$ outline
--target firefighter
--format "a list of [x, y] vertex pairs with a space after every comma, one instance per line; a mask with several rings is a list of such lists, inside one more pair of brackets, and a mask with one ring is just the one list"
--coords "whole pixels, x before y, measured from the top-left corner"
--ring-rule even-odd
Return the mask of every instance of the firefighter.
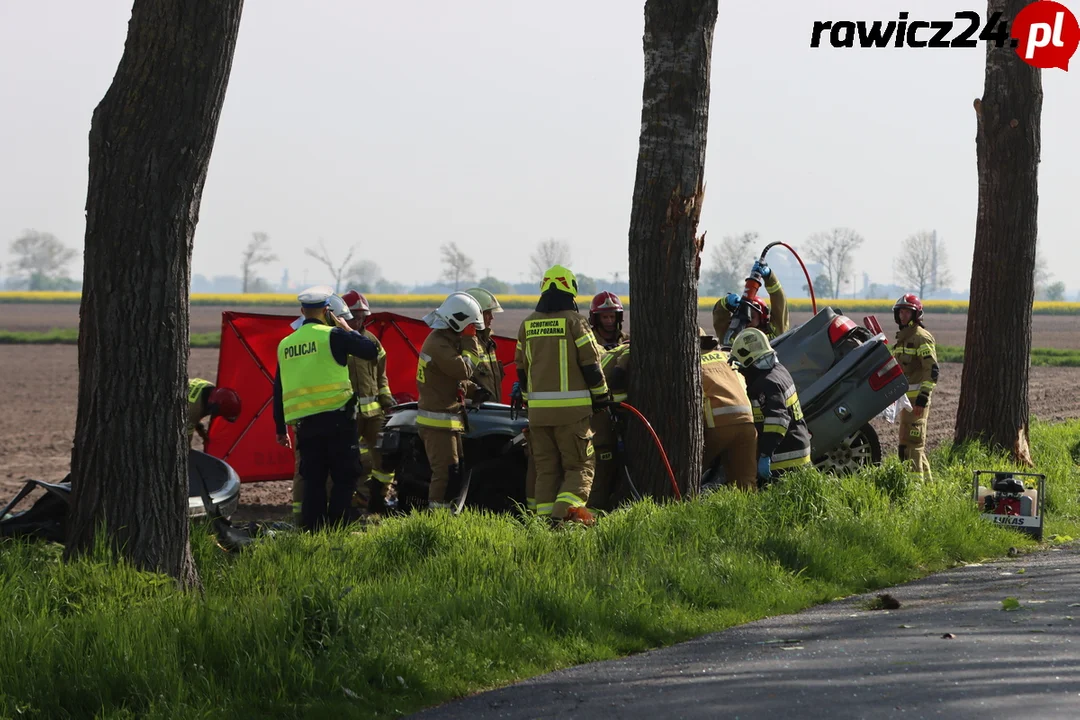
[[378, 354], [375, 362], [350, 356], [348, 365], [351, 383], [358, 398], [357, 432], [359, 440], [363, 471], [354, 500], [358, 506], [374, 513], [384, 512], [388, 489], [394, 478], [394, 473], [383, 470], [381, 455], [377, 447], [378, 436], [385, 423], [385, 411], [395, 405], [386, 371], [386, 352], [378, 338], [364, 327], [371, 310], [364, 295], [356, 290], [349, 290], [341, 296], [346, 308], [343, 317], [352, 329], [360, 333], [378, 346]]
[[[617, 454], [618, 439], [610, 411], [603, 407], [599, 412], [594, 412], [589, 423], [593, 433], [594, 452], [596, 457], [594, 476], [587, 507], [600, 510], [611, 510], [615, 487], [619, 468]], [[629, 352], [629, 342], [612, 347], [603, 352], [600, 364], [606, 378], [614, 378], [620, 357]], [[617, 391], [613, 380], [607, 383], [614, 402], [625, 401], [627, 397], [624, 386]]]
[[186, 429], [190, 447], [196, 432], [206, 445], [208, 438], [207, 429], [201, 421], [208, 417], [211, 423], [215, 417], [222, 417], [231, 424], [236, 421], [241, 411], [241, 401], [239, 395], [232, 389], [223, 387], [219, 388], [209, 381], [201, 378], [189, 379], [187, 396], [188, 410]]
[[[330, 522], [347, 522], [361, 466], [356, 429], [356, 398], [350, 380], [347, 360], [350, 355], [374, 361], [379, 353], [377, 345], [349, 327], [347, 323], [328, 310], [333, 289], [319, 285], [301, 292], [298, 297], [305, 320], [303, 324], [279, 343], [277, 353], [278, 366], [274, 386], [273, 408], [278, 443], [286, 447], [292, 447], [286, 425], [296, 426], [297, 449], [300, 454], [299, 476], [316, 481], [303, 483], [301, 522], [306, 529], [315, 530]], [[332, 480], [328, 505], [325, 479], [329, 473]], [[328, 320], [338, 326], [329, 327]]]
[[629, 341], [629, 337], [622, 329], [624, 310], [622, 303], [617, 295], [609, 291], [603, 291], [594, 296], [591, 302], [589, 314], [589, 324], [592, 328], [597, 342], [605, 351]]
[[701, 347], [701, 377], [702, 381], [704, 433], [703, 468], [708, 469], [714, 462], [723, 461], [725, 482], [741, 489], [751, 491], [756, 489], [758, 436], [744, 378], [730, 365], [728, 355], [719, 349], [719, 340], [699, 328]]
[[935, 388], [939, 375], [935, 341], [923, 324], [923, 307], [920, 299], [914, 294], [906, 294], [897, 300], [893, 307], [894, 318], [899, 328], [895, 340], [893, 353], [903, 370], [909, 385], [907, 396], [912, 405], [912, 410], [902, 410], [900, 416], [898, 446], [898, 454], [901, 461], [910, 460], [915, 472], [927, 479], [932, 479], [930, 465], [925, 453], [925, 439], [932, 392]]
[[472, 346], [473, 336], [483, 328], [484, 323], [479, 304], [468, 293], [456, 292], [449, 295], [437, 309], [425, 316], [424, 320], [432, 329], [422, 346], [418, 361], [416, 378], [419, 392], [417, 422], [419, 435], [424, 445], [431, 472], [428, 499], [429, 509], [451, 507], [445, 495], [450, 484], [459, 489], [462, 476], [464, 417], [463, 399], [468, 395], [481, 402], [486, 392], [471, 382], [477, 369], [467, 353]]
[[786, 472], [810, 463], [811, 447], [810, 436], [803, 414], [794, 382], [789, 372], [779, 361], [765, 333], [756, 328], [746, 328], [735, 338], [731, 350], [731, 358], [745, 377], [757, 435], [757, 475], [759, 488], [779, 478]]
[[590, 417], [611, 399], [600, 364], [601, 351], [585, 319], [580, 316], [575, 300], [577, 289], [576, 276], [568, 269], [557, 264], [547, 270], [540, 285], [541, 295], [535, 309], [520, 326], [516, 354], [519, 393], [528, 406], [529, 437], [536, 469], [535, 498], [537, 514], [557, 525], [565, 522], [594, 523], [594, 518], [586, 508], [595, 468]]
[[483, 314], [484, 329], [478, 331], [473, 339], [472, 347], [468, 350], [470, 358], [476, 366], [476, 372], [472, 380], [495, 400], [500, 400], [502, 396], [503, 368], [496, 355], [496, 344], [492, 336], [493, 313], [502, 313], [503, 309], [497, 299], [491, 292], [479, 287], [475, 287], [465, 290], [478, 304]]
[[[751, 274], [758, 273], [763, 277], [765, 289], [769, 298], [769, 304], [759, 297], [749, 300], [751, 318], [748, 327], [760, 329], [770, 340], [787, 331], [790, 326], [785, 296], [779, 280], [774, 271], [765, 263], [759, 260], [754, 263]], [[723, 338], [729, 327], [732, 315], [738, 307], [742, 297], [735, 293], [730, 293], [715, 303], [712, 313], [714, 330], [717, 338]]]

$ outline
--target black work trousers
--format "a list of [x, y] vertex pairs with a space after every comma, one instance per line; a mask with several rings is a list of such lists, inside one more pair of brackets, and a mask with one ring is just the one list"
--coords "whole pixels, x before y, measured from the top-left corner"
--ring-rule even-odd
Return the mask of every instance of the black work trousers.
[[[333, 411], [305, 418], [299, 422], [296, 433], [300, 462], [299, 474], [304, 479], [301, 515], [301, 523], [305, 529], [315, 531], [329, 522], [334, 524], [348, 522], [352, 498], [362, 471], [362, 465], [354, 414], [340, 411]], [[327, 487], [324, 479], [329, 475], [332, 481], [328, 506]]]

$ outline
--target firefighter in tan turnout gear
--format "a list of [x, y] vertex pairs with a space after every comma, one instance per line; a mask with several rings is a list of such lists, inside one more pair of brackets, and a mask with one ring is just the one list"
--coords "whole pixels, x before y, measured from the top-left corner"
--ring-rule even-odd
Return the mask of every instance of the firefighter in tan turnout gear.
[[478, 331], [473, 339], [472, 346], [466, 353], [477, 368], [472, 381], [482, 388], [496, 401], [501, 400], [504, 374], [503, 368], [496, 355], [496, 344], [492, 336], [493, 313], [502, 313], [503, 309], [497, 299], [491, 292], [479, 287], [474, 287], [464, 291], [477, 302], [483, 314], [484, 328]]
[[899, 327], [896, 337], [893, 352], [904, 373], [909, 385], [907, 396], [912, 405], [912, 410], [902, 410], [900, 414], [898, 449], [899, 458], [903, 462], [910, 460], [914, 470], [926, 479], [932, 479], [930, 465], [925, 453], [925, 438], [932, 393], [939, 377], [939, 366], [937, 362], [935, 340], [922, 324], [923, 307], [919, 298], [913, 294], [906, 294], [897, 300], [893, 307], [895, 321]]
[[[786, 332], [790, 326], [786, 297], [776, 273], [765, 263], [756, 260], [751, 272], [761, 274], [772, 308], [770, 312], [770, 306], [759, 297], [749, 301], [751, 315], [748, 327], [759, 328], [769, 339], [774, 338]], [[712, 313], [714, 330], [718, 338], [723, 338], [728, 330], [732, 316], [738, 307], [741, 299], [738, 294], [730, 293], [715, 303]]]
[[757, 454], [758, 437], [751, 405], [744, 380], [730, 364], [728, 355], [719, 349], [719, 339], [706, 333], [699, 327], [701, 342], [701, 374], [703, 397], [704, 441], [703, 468], [707, 468], [719, 459], [722, 463], [726, 482], [744, 490], [756, 490]]
[[760, 487], [780, 477], [787, 472], [811, 462], [811, 440], [794, 382], [789, 372], [778, 360], [775, 352], [765, 334], [757, 328], [747, 328], [742, 331], [732, 344], [731, 356], [747, 380], [747, 394], [750, 400], [756, 429], [758, 434], [757, 447], [758, 462], [757, 475]]
[[350, 356], [348, 364], [349, 373], [354, 392], [358, 398], [357, 430], [364, 473], [360, 479], [356, 498], [357, 504], [371, 512], [379, 513], [385, 511], [385, 502], [388, 489], [395, 476], [383, 470], [381, 454], [377, 448], [378, 435], [385, 423], [385, 411], [395, 404], [388, 381], [386, 370], [386, 352], [376, 336], [364, 328], [365, 322], [370, 313], [370, 308], [364, 295], [357, 291], [351, 290], [341, 295], [348, 308], [348, 313], [344, 318], [349, 325], [378, 346], [378, 357], [373, 361]]
[[424, 320], [432, 329], [422, 346], [418, 361], [416, 379], [419, 393], [417, 423], [419, 435], [424, 445], [431, 472], [428, 500], [429, 508], [450, 507], [446, 494], [450, 484], [460, 487], [463, 454], [462, 437], [464, 430], [464, 398], [470, 396], [479, 401], [486, 399], [486, 393], [472, 382], [477, 368], [466, 352], [473, 347], [473, 336], [483, 328], [482, 312], [475, 299], [463, 292], [456, 292], [449, 295], [437, 309], [425, 316]]
[[[593, 434], [595, 461], [594, 477], [587, 506], [594, 509], [605, 510], [613, 509], [614, 492], [619, 469], [616, 460], [617, 438], [608, 408], [602, 408], [593, 414], [590, 423]], [[617, 371], [619, 359], [629, 353], [629, 343], [623, 343], [603, 351], [600, 365], [608, 384], [614, 403], [627, 400], [625, 389], [617, 390], [610, 380]]]
[[559, 524], [565, 521], [593, 524], [593, 516], [586, 508], [594, 475], [595, 459], [590, 419], [610, 398], [600, 362], [601, 351], [586, 320], [579, 314], [575, 300], [577, 293], [576, 276], [568, 269], [557, 264], [546, 272], [540, 285], [541, 295], [534, 312], [525, 319], [518, 332], [516, 358], [520, 395], [527, 404], [531, 450], [536, 467], [535, 500], [537, 514]]

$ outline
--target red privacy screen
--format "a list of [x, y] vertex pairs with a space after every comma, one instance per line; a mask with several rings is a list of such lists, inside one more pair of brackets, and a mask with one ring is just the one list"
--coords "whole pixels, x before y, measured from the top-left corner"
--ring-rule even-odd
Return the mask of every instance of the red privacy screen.
[[[229, 463], [244, 482], [293, 479], [295, 464], [293, 450], [276, 444], [272, 405], [274, 376], [277, 368], [277, 347], [281, 340], [292, 332], [291, 324], [297, 315], [278, 315], [225, 311], [222, 315], [222, 328], [216, 385], [235, 389], [242, 399], [242, 411], [235, 424], [216, 417], [210, 425], [206, 452]], [[382, 311], [369, 316], [367, 330], [379, 338], [387, 354], [387, 375], [391, 390], [399, 402], [417, 399], [415, 376], [419, 351], [430, 330], [422, 320]], [[514, 363], [515, 339], [495, 335], [497, 357], [505, 368], [500, 402], [508, 402], [511, 388], [517, 374]]]

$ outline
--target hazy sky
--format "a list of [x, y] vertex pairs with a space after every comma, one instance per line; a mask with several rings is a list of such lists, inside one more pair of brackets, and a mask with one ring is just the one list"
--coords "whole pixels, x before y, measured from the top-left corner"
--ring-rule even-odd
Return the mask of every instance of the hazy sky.
[[[294, 279], [315, 283], [329, 279], [302, 250], [321, 239], [340, 256], [351, 243], [393, 280], [424, 282], [439, 276], [439, 244], [453, 240], [474, 257], [477, 269], [514, 282], [533, 280], [527, 257], [544, 237], [570, 241], [575, 271], [602, 277], [628, 268], [626, 243], [640, 126], [643, 14], [642, 0], [414, 0], [402, 3], [247, 0], [193, 250], [195, 273], [237, 275], [241, 250], [253, 231], [267, 231], [281, 260], [261, 272], [276, 282], [286, 265]], [[714, 47], [705, 204], [700, 224], [714, 244], [725, 234], [757, 229], [763, 241], [784, 240], [797, 246], [811, 233], [838, 225], [852, 226], [867, 238], [855, 268], [888, 283], [896, 245], [912, 231], [935, 228], [948, 242], [956, 288], [968, 286], [977, 197], [973, 99], [983, 93], [984, 49], [810, 49], [809, 40], [814, 20], [889, 20], [905, 9], [913, 19], [949, 19], [959, 10], [986, 11], [985, 1], [866, 0], [721, 0]], [[26, 227], [49, 232], [82, 249], [89, 123], [122, 54], [132, 2], [109, 0], [10, 0], [0, 3], [0, 253], [6, 267], [7, 244]], [[1080, 285], [1070, 274], [1080, 261], [1080, 58], [1077, 53], [1071, 71], [1044, 70], [1039, 229], [1053, 272], [1074, 292]], [[1080, 0], [1064, 2], [1080, 16]]]

